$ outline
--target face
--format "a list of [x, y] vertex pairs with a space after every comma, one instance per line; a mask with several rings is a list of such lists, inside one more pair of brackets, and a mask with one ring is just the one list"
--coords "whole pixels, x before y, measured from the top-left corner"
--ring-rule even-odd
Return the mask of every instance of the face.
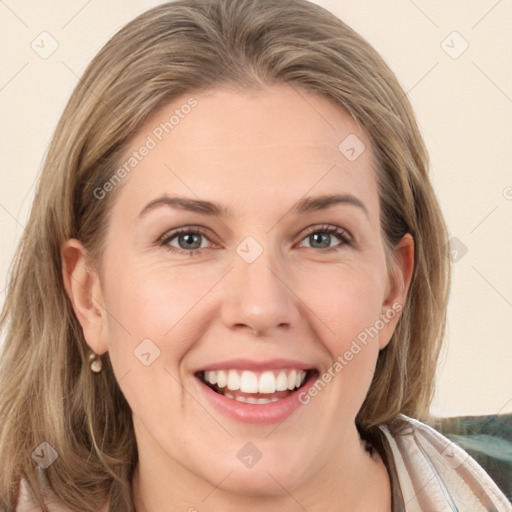
[[[235, 492], [274, 493], [304, 485], [335, 460], [350, 460], [360, 448], [354, 421], [370, 385], [379, 351], [388, 342], [395, 325], [404, 290], [390, 280], [386, 266], [379, 217], [379, 201], [369, 139], [348, 114], [316, 95], [285, 86], [272, 86], [258, 92], [217, 89], [177, 99], [154, 114], [132, 139], [121, 166], [135, 157], [119, 186], [111, 211], [100, 280], [93, 292], [107, 313], [84, 328], [87, 342], [98, 354], [108, 351], [119, 385], [132, 409], [141, 463], [151, 454], [152, 464], [215, 486], [226, 477], [220, 488]], [[319, 197], [336, 195], [338, 200], [317, 201]]]

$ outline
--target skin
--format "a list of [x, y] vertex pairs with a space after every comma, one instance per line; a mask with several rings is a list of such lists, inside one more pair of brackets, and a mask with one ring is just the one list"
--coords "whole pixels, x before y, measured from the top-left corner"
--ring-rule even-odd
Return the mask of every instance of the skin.
[[[87, 254], [80, 242], [71, 238], [61, 246], [65, 285], [89, 347], [100, 355], [108, 351], [119, 384], [131, 407], [140, 457], [133, 479], [133, 495], [137, 511], [269, 511], [327, 510], [348, 511], [391, 511], [389, 476], [380, 458], [371, 458], [361, 443], [353, 421], [369, 389], [379, 351], [388, 343], [400, 314], [395, 315], [310, 403], [299, 408], [278, 426], [240, 423], [217, 412], [200, 391], [194, 372], [211, 363], [237, 357], [253, 359], [290, 358], [306, 362], [325, 373], [339, 355], [343, 355], [360, 332], [372, 325], [395, 304], [404, 304], [412, 273], [415, 244], [407, 233], [395, 250], [398, 272], [391, 276], [385, 264], [376, 179], [369, 139], [345, 111], [308, 92], [285, 86], [268, 86], [259, 92], [215, 88], [194, 96], [199, 104], [124, 178], [112, 209], [101, 271], [87, 263]], [[231, 216], [221, 219], [160, 205], [139, 219], [143, 206], [164, 193], [219, 202], [231, 210]], [[350, 204], [339, 204], [324, 210], [297, 215], [289, 211], [302, 198], [342, 192], [353, 194], [363, 202], [368, 213]], [[158, 110], [131, 140], [126, 156], [139, 148], [159, 123], [165, 120], [190, 97], [185, 95]], [[175, 237], [164, 246], [156, 242], [162, 235], [180, 226], [202, 226], [209, 232], [198, 240], [203, 250], [190, 257], [186, 239]], [[337, 147], [350, 134], [355, 134], [367, 148], [355, 161], [349, 161]], [[160, 354], [149, 367], [142, 364], [132, 352], [147, 337], [159, 348]], [[264, 250], [254, 262], [248, 263], [235, 252], [238, 245], [250, 234]], [[235, 455], [249, 441], [257, 446], [263, 457], [249, 469]], [[349, 233], [352, 241], [347, 245], [336, 235], [321, 235], [323, 224], [341, 227]], [[319, 232], [317, 243], [309, 234]]]

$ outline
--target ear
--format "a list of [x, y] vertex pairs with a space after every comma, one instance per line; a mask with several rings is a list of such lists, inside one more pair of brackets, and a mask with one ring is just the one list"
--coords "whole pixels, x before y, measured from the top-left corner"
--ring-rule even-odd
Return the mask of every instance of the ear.
[[379, 348], [383, 349], [389, 342], [395, 329], [404, 307], [413, 272], [414, 264], [414, 240], [408, 232], [402, 238], [395, 248], [394, 256], [395, 268], [389, 278], [389, 283], [386, 296], [382, 306], [380, 318], [385, 326], [379, 331]]
[[66, 292], [72, 304], [76, 317], [81, 325], [86, 342], [93, 351], [100, 355], [107, 351], [107, 320], [99, 275], [96, 270], [87, 266], [88, 260], [87, 252], [81, 242], [75, 239], [69, 239], [61, 245], [62, 274]]

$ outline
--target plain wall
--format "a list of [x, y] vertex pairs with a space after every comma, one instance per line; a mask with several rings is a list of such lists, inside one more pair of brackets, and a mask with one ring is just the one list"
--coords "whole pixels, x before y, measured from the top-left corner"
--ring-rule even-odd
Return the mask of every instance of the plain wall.
[[[452, 236], [453, 282], [448, 314], [446, 345], [440, 362], [437, 393], [431, 412], [441, 415], [512, 413], [512, 67], [512, 0], [440, 1], [323, 0], [314, 2], [329, 9], [369, 41], [393, 69], [412, 103], [430, 154], [432, 179]], [[0, 41], [2, 52], [0, 75], [1, 140], [0, 167], [0, 304], [4, 302], [8, 268], [28, 215], [34, 192], [34, 187], [50, 137], [67, 100], [85, 67], [110, 36], [136, 15], [161, 2], [145, 0], [61, 1], [12, 0], [0, 3]], [[59, 46], [47, 59], [40, 56], [52, 49], [52, 44]]]

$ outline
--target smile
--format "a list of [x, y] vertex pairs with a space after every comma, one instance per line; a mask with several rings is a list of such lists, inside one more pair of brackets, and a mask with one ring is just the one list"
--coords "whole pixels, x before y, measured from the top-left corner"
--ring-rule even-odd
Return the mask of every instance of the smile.
[[289, 396], [301, 387], [307, 379], [308, 373], [314, 370], [288, 369], [269, 370], [261, 372], [247, 370], [226, 369], [200, 372], [198, 376], [203, 382], [213, 390], [227, 398], [241, 402], [256, 405], [261, 405], [279, 401]]
[[[219, 365], [214, 368], [195, 372], [195, 377], [202, 394], [213, 407], [223, 414], [226, 414], [234, 420], [251, 423], [270, 423], [281, 422], [293, 412], [304, 405], [298, 399], [299, 394], [314, 383], [319, 374], [316, 368], [296, 367], [286, 365], [280, 366], [274, 363], [269, 367], [237, 364], [237, 368], [223, 367]], [[251, 370], [246, 367], [254, 366]]]

